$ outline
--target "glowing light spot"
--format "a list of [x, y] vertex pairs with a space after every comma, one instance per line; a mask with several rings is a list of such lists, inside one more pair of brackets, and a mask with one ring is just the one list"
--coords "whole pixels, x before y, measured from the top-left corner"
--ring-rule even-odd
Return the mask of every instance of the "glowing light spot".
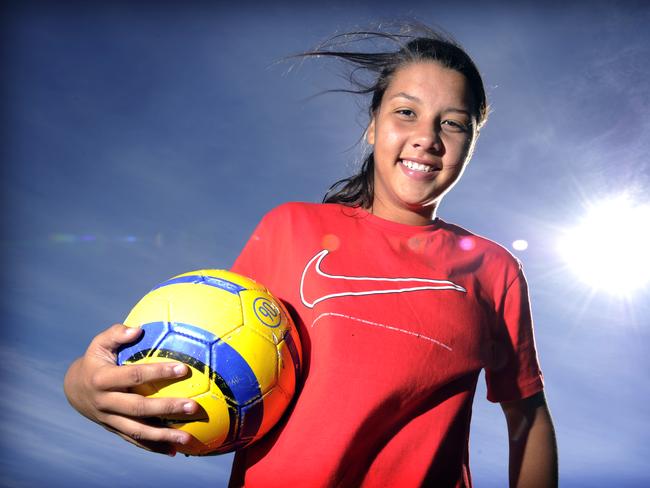
[[340, 247], [340, 241], [339, 237], [333, 234], [327, 234], [323, 237], [322, 244], [323, 248], [329, 251], [334, 251]]
[[513, 249], [517, 251], [523, 251], [527, 249], [528, 247], [528, 243], [527, 241], [522, 239], [518, 239], [518, 240], [513, 241], [512, 246]]
[[414, 251], [422, 250], [422, 249], [424, 245], [425, 241], [421, 236], [417, 235], [415, 235], [409, 239], [407, 244], [410, 249]]
[[650, 281], [650, 204], [635, 204], [626, 196], [620, 196], [591, 206], [582, 221], [574, 228], [564, 232], [558, 243], [558, 249], [568, 266], [580, 280], [595, 289], [603, 290], [616, 295], [626, 295], [647, 285]]
[[474, 239], [470, 237], [462, 237], [459, 242], [459, 246], [462, 250], [467, 251], [469, 251], [475, 248], [476, 244]]

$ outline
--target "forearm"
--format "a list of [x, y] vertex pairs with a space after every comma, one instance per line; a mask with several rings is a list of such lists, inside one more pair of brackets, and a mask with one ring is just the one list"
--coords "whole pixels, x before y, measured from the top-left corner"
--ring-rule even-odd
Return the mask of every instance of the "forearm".
[[556, 440], [552, 422], [534, 421], [528, 432], [524, 434], [522, 439], [510, 441], [510, 457], [509, 470], [510, 486], [514, 488], [543, 487], [558, 487], [558, 464]]
[[[509, 471], [510, 487], [515, 488], [552, 488], [558, 486], [558, 464], [557, 447], [554, 429], [550, 414], [542, 395], [539, 399], [531, 398], [526, 408], [514, 409], [507, 413], [510, 449]], [[538, 404], [529, 405], [534, 402]]]
[[80, 399], [78, 397], [78, 380], [80, 364], [83, 358], [78, 358], [69, 367], [64, 379], [64, 392], [70, 404], [77, 410], [84, 415], [87, 416], [82, 410]]

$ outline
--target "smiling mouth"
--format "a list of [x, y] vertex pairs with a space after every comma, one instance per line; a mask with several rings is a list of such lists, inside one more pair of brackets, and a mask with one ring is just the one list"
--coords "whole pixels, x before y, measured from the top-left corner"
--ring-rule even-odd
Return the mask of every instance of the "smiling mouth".
[[426, 173], [431, 173], [438, 170], [433, 166], [416, 162], [409, 160], [404, 159], [399, 162], [410, 170]]

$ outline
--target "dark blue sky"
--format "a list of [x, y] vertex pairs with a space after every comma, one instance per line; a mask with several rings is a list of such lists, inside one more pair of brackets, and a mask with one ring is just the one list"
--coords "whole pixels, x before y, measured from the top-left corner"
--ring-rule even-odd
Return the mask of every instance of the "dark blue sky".
[[[60, 389], [65, 368], [99, 330], [124, 318], [133, 304], [154, 284], [178, 273], [205, 267], [228, 268], [261, 215], [279, 203], [291, 200], [318, 201], [331, 182], [351, 172], [362, 148], [356, 145], [366, 121], [362, 100], [339, 94], [308, 97], [343, 84], [334, 65], [315, 60], [296, 64], [277, 61], [284, 56], [308, 49], [335, 32], [407, 15], [446, 28], [469, 50], [484, 76], [493, 110], [467, 173], [441, 206], [440, 216], [508, 246], [514, 239], [527, 239], [530, 248], [518, 253], [529, 278], [540, 356], [559, 439], [562, 486], [649, 486], [647, 460], [650, 454], [648, 355], [650, 296], [647, 288], [625, 300], [584, 287], [563, 265], [555, 247], [558, 232], [580, 220], [585, 203], [627, 190], [644, 199], [650, 180], [649, 8], [642, 2], [564, 2], [542, 7], [536, 3], [477, 2], [472, 7], [444, 2], [338, 3], [296, 8], [291, 4], [222, 6], [217, 2], [5, 2], [3, 43], [4, 103], [2, 200], [4, 204], [1, 385], [3, 449], [0, 468], [1, 486], [67, 486], [73, 481], [90, 486], [174, 486], [181, 482], [224, 487], [231, 457], [171, 459], [139, 451], [72, 412]], [[506, 426], [498, 406], [487, 403], [481, 382], [475, 404], [471, 456], [474, 480], [479, 487], [505, 487], [507, 476]], [[602, 233], [627, 232], [608, 220]]]

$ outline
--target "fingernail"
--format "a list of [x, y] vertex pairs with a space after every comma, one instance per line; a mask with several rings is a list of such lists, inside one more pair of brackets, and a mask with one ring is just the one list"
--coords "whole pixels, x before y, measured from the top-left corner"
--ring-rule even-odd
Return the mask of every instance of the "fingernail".
[[194, 407], [193, 403], [189, 402], [183, 404], [183, 409], [185, 413], [192, 413], [194, 409]]
[[189, 437], [184, 435], [178, 435], [176, 438], [176, 443], [181, 444], [187, 444], [189, 441]]
[[181, 364], [178, 364], [173, 367], [174, 374], [175, 373], [179, 375], [185, 374], [186, 370], [186, 369], [185, 365]]

